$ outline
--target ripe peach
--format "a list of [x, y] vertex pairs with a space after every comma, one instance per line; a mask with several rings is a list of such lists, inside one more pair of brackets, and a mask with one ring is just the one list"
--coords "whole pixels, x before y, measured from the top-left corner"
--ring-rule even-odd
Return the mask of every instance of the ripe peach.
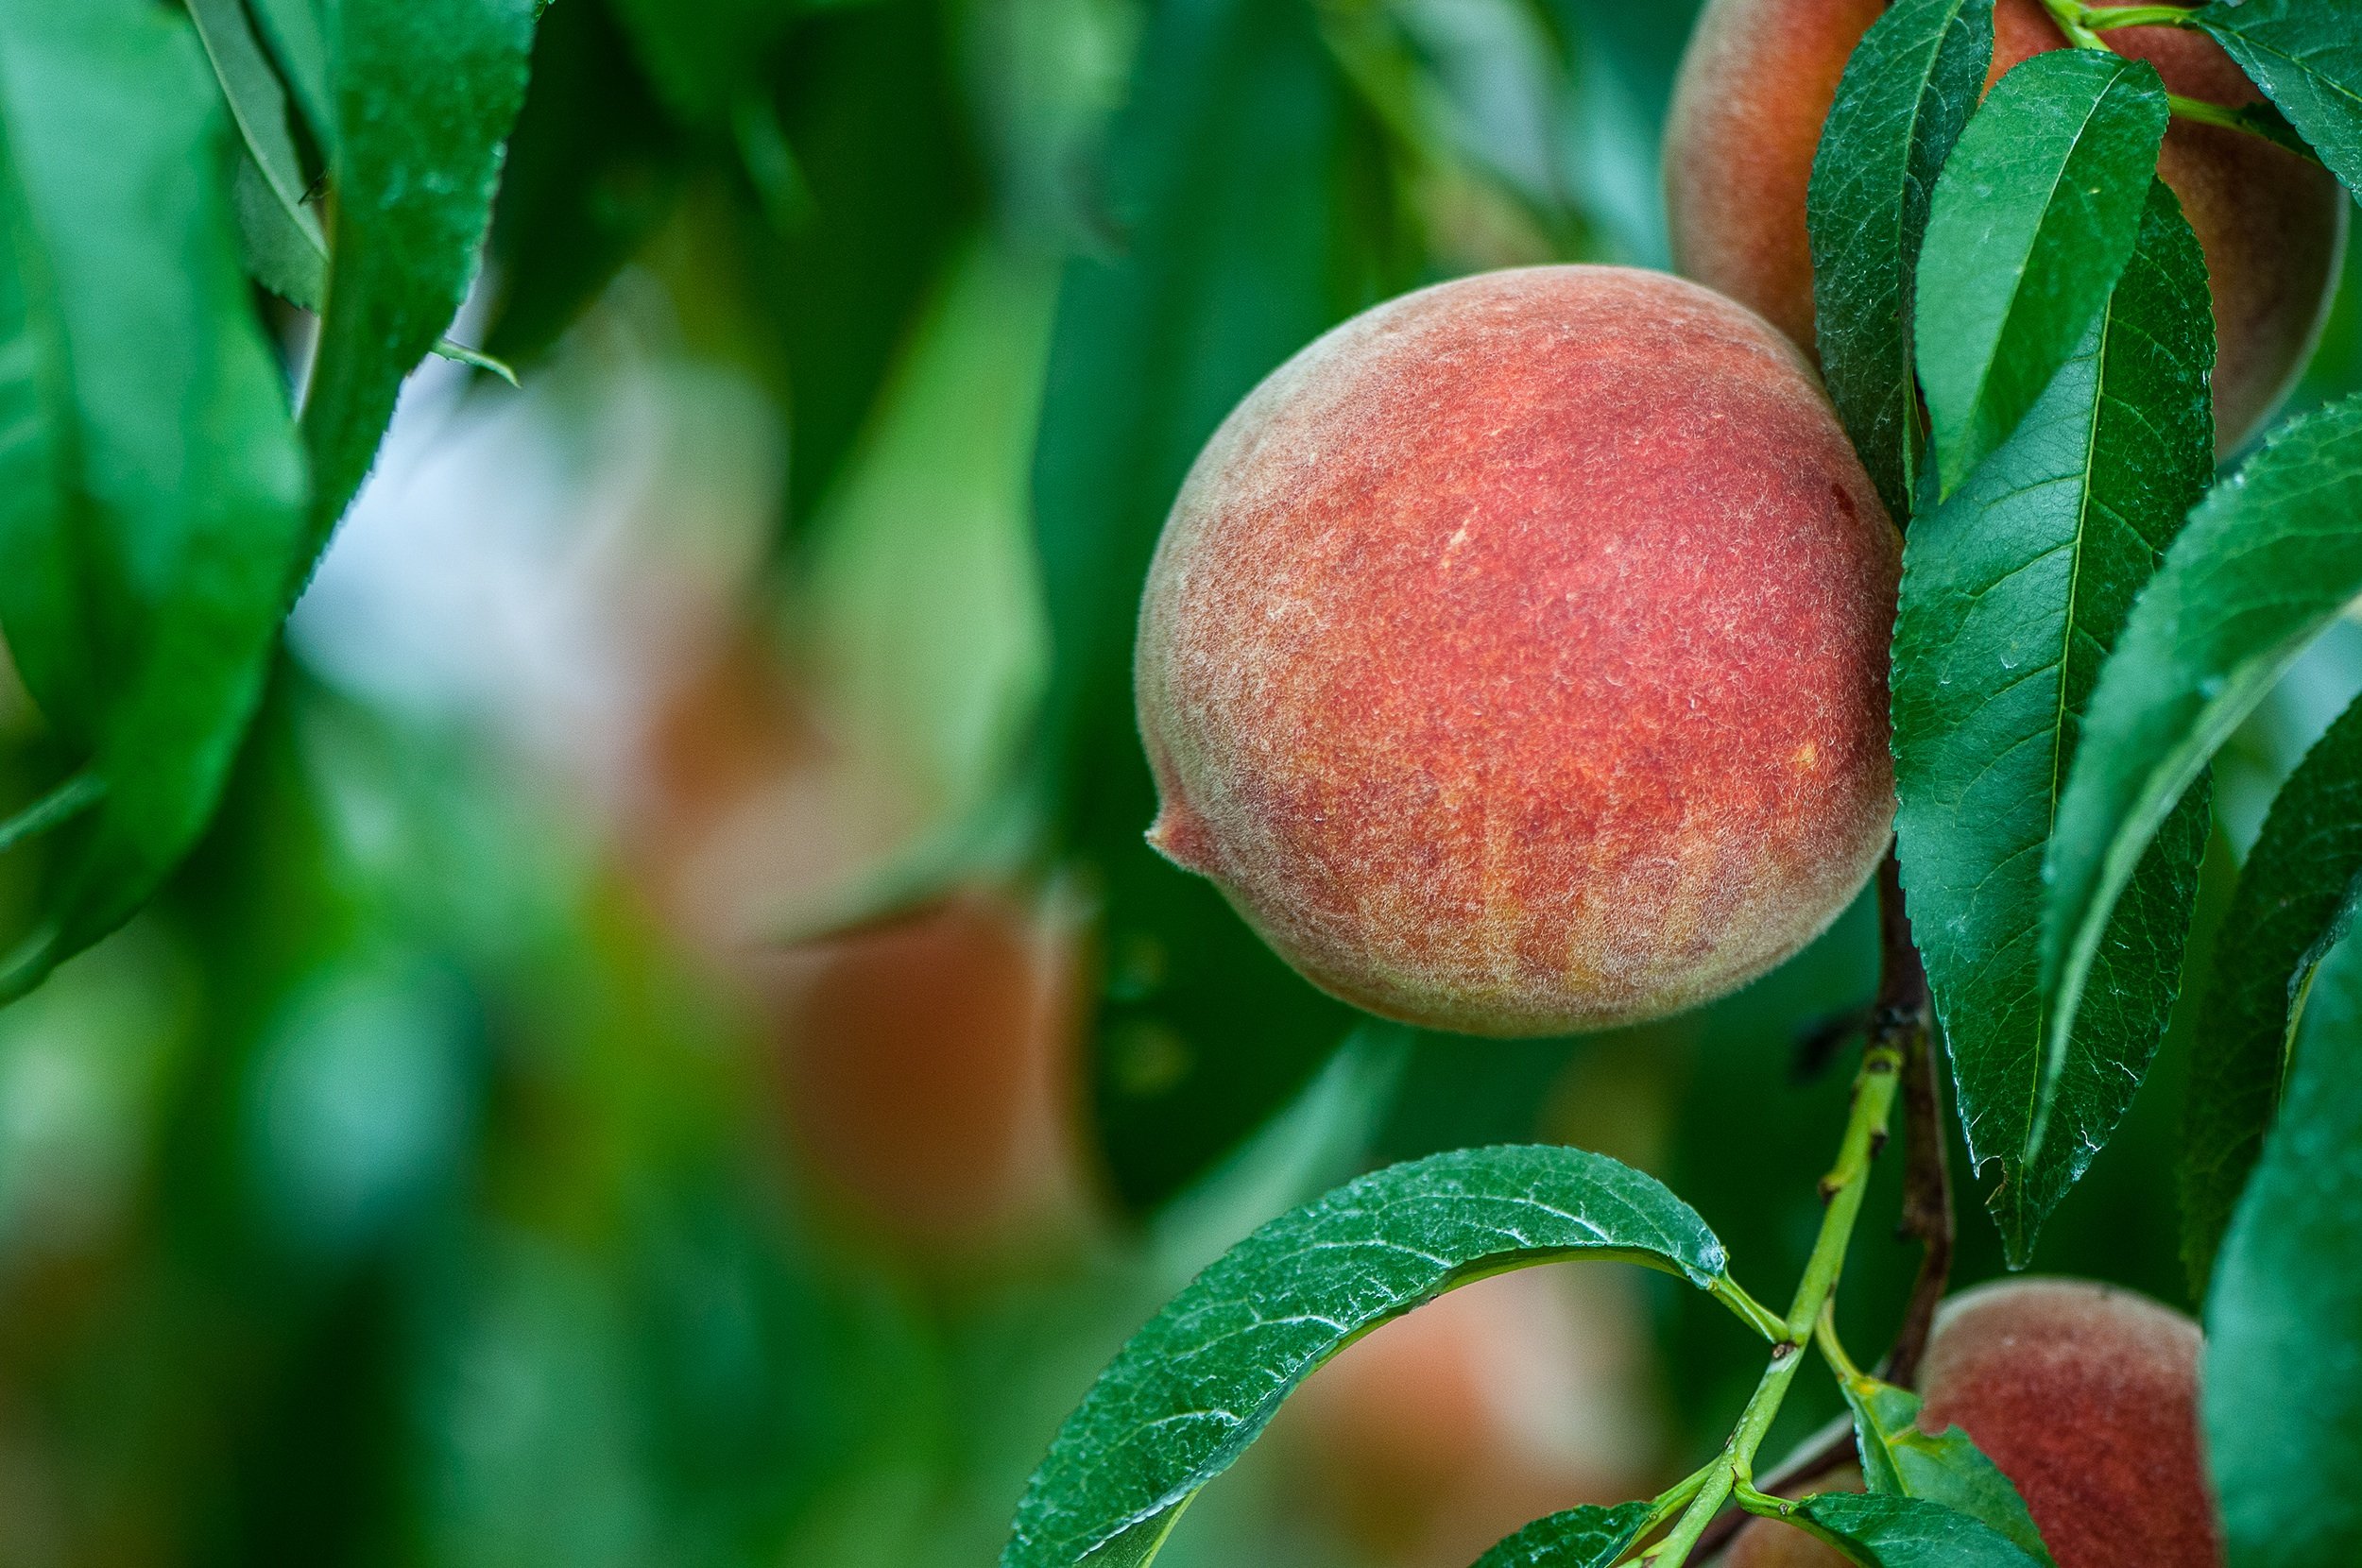
[[1414, 292], [1344, 323], [1275, 371], [1218, 429], [1181, 490], [1148, 575], [1136, 656], [1138, 712], [1163, 806], [1150, 840], [1175, 862], [1209, 876], [1277, 950], [1323, 988], [1375, 1012], [1421, 1024], [1501, 1035], [1558, 1033], [1659, 1017], [1724, 994], [1780, 962], [1826, 927], [1870, 875], [1888, 840], [1892, 802], [1886, 732], [1886, 654], [1898, 571], [1897, 537], [1807, 366], [1776, 331], [1724, 298], [1671, 277], [1619, 267], [1554, 266], [1486, 274]]
[[[1939, 1317], [1922, 1368], [1923, 1426], [1933, 1431], [1957, 1423], [2015, 1484], [2060, 1568], [2221, 1568], [2223, 1553], [2202, 1459], [2196, 1402], [2200, 1330], [2189, 1318], [2138, 1295], [2083, 1280], [2010, 1280], [1972, 1289], [1947, 1303]], [[1788, 1526], [1757, 1521], [1734, 1541], [1730, 1568], [1834, 1568], [1844, 1559]], [[1787, 1555], [1743, 1557], [1741, 1546]]]
[[785, 1117], [796, 1150], [816, 1184], [858, 1222], [907, 1247], [961, 1253], [1067, 1229], [1087, 1207], [1080, 1137], [1079, 951], [1077, 926], [1056, 898], [1027, 901], [1001, 891], [965, 892], [913, 915], [781, 956], [772, 980]]
[[1463, 1287], [1354, 1342], [1315, 1373], [1283, 1408], [1281, 1446], [1306, 1481], [1297, 1495], [1365, 1560], [1388, 1568], [1464, 1568], [1493, 1543], [1539, 1516], [1584, 1503], [1612, 1503], [1647, 1491], [1657, 1429], [1644, 1389], [1647, 1334], [1636, 1279], [1578, 1266], [1518, 1270]]
[[1923, 1364], [1924, 1426], [1960, 1425], [2016, 1485], [2061, 1568], [2217, 1568], [2223, 1559], [2202, 1457], [2196, 1401], [2201, 1334], [2194, 1321], [2143, 1296], [2091, 1282], [2057, 1278], [2001, 1281], [1961, 1294], [1942, 1309]]
[[[1805, 208], [1811, 165], [1848, 55], [1884, 8], [1880, 0], [1708, 0], [1685, 58], [1668, 127], [1665, 158], [1669, 216], [1677, 267], [1762, 313], [1810, 352], [1814, 342], [1812, 280]], [[2276, 409], [2302, 368], [2325, 315], [2346, 223], [2346, 200], [2333, 177], [2285, 151], [2240, 132], [2177, 120], [2167, 136], [2159, 170], [2180, 197], [2205, 251], [2219, 331], [2215, 387], [2220, 447], [2235, 449]], [[2150, 60], [2176, 93], [2230, 106], [2257, 102], [2262, 95], [2215, 43], [2193, 30], [2138, 26], [2104, 35], [2120, 53]], [[2028, 57], [2066, 43], [2037, 0], [1999, 0], [1993, 79]]]

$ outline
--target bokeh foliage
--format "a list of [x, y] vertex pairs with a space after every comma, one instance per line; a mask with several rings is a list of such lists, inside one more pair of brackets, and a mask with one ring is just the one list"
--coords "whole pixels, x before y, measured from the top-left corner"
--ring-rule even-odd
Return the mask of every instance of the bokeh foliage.
[[[1062, 879], [1095, 912], [1093, 986], [1073, 1099], [1099, 1214], [1086, 1236], [959, 1269], [846, 1234], [809, 1186], [778, 1114], [764, 1021], [670, 927], [593, 811], [515, 751], [493, 714], [388, 701], [299, 638], [271, 663], [213, 825], [148, 912], [0, 1016], [0, 1559], [43, 1563], [982, 1564], [996, 1553], [1025, 1474], [1102, 1360], [1212, 1250], [1361, 1166], [1480, 1142], [1543, 1138], [1609, 1151], [1665, 1180], [1707, 1219], [1749, 1280], [1792, 1276], [1819, 1217], [1811, 1187], [1841, 1114], [1843, 1073], [1798, 1082], [1791, 1042], [1871, 986], [1866, 910], [1775, 976], [1691, 1019], [1593, 1040], [1504, 1045], [1382, 1038], [1301, 982], [1268, 954], [1213, 892], [1145, 849], [1152, 793], [1130, 718], [1130, 627], [1154, 536], [1190, 457], [1238, 396], [1304, 342], [1376, 298], [1476, 267], [1558, 259], [1664, 264], [1654, 140], [1692, 6], [1548, 0], [559, 0], [540, 15], [473, 301], [455, 331], [519, 369], [522, 394], [483, 374], [419, 414], [451, 432], [532, 399], [593, 458], [597, 389], [652, 353], [747, 394], [693, 406], [761, 492], [753, 561], [719, 598], [778, 655], [893, 722], [881, 747], [918, 802], [783, 930], [864, 914], [974, 875]], [[2155, 1071], [2090, 1175], [2050, 1220], [2035, 1261], [2188, 1302], [2168, 1204], [2188, 1020], [2178, 1014]], [[1720, 1308], [1669, 1281], [1648, 1295], [1676, 1467], [1720, 1440], [1759, 1359]], [[2222, 788], [2264, 798], [2362, 676], [2362, 654], [2333, 638], [2240, 734]], [[11, 810], [52, 786], [82, 738], [32, 663], [0, 692], [0, 796]], [[1169, 1561], [1283, 1549], [1324, 1561], [1241, 1474], [1211, 1491]], [[1888, 1162], [1842, 1305], [1858, 1344], [1893, 1322], [1916, 1256], [1882, 1234], [1900, 1202]], [[2362, 338], [2351, 280], [2301, 402], [2362, 388]], [[305, 329], [285, 307], [234, 295], [222, 230], [189, 278], [264, 325], [291, 366]], [[2203, 865], [2191, 963], [2204, 964], [2247, 829], [2228, 809]], [[665, 497], [654, 575], [704, 571], [693, 473]], [[31, 919], [51, 844], [0, 859], [0, 914]], [[174, 155], [200, 189], [233, 152], [219, 122]], [[2000, 1270], [1999, 1239], [1965, 1225], [1961, 1279]], [[1835, 1392], [1802, 1384], [1783, 1439], [1836, 1412]], [[311, 7], [256, 0], [264, 36]], [[1286, 1110], [1294, 1148], [1252, 1136]]]

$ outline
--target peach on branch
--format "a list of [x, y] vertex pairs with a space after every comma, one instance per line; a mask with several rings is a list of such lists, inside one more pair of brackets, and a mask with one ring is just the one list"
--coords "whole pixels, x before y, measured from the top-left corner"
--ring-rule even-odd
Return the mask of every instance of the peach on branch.
[[1494, 1035], [1545, 1034], [1647, 1020], [1720, 997], [1777, 963], [1823, 929], [1861, 886], [1888, 843], [1892, 803], [1886, 725], [1886, 658], [1898, 570], [1897, 537], [1808, 366], [1769, 324], [1716, 293], [1664, 275], [1617, 267], [1554, 266], [1499, 272], [1437, 285], [1368, 311], [1299, 352], [1234, 410], [1196, 462], [1169, 519], [1145, 587], [1136, 661], [1138, 718], [1162, 800], [1151, 842], [1179, 864], [1209, 876], [1275, 947], [1319, 985], [1374, 1012], [1423, 1024]]
[[[1806, 201], [1816, 147], [1849, 54], [1885, 8], [1878, 0], [1708, 0], [1685, 58], [1667, 130], [1665, 163], [1669, 217], [1677, 268], [1762, 313], [1810, 353], [1814, 344], [1814, 309]], [[2205, 252], [2219, 341], [2215, 384], [2219, 445], [2227, 452], [2243, 443], [2282, 401], [2302, 368], [2325, 315], [2346, 227], [2346, 199], [2333, 177], [2291, 153], [2244, 132], [2177, 118], [2167, 135], [2159, 171], [2180, 198]], [[2213, 40], [2184, 28], [2146, 25], [2107, 31], [2110, 46], [2156, 65], [2171, 92], [2228, 107], [2259, 102], [2263, 95]], [[2066, 41], [2037, 0], [1998, 0], [1993, 77]]]
[[[2201, 1453], [2197, 1403], [2200, 1330], [2189, 1318], [2137, 1294], [2087, 1281], [2025, 1278], [1980, 1287], [1944, 1304], [1922, 1366], [1922, 1428], [1934, 1432], [1958, 1424], [2015, 1485], [2060, 1568], [2221, 1568], [2223, 1552]], [[1838, 1568], [1842, 1557], [1787, 1525], [1756, 1520], [1735, 1538], [1727, 1568]]]

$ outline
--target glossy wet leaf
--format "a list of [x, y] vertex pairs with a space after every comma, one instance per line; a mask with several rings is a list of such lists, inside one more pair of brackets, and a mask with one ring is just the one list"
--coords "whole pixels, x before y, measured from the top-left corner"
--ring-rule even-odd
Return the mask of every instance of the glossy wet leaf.
[[2011, 1540], [1978, 1520], [1931, 1501], [1890, 1494], [1827, 1493], [1804, 1500], [1791, 1518], [1867, 1568], [2038, 1568], [2039, 1560]]
[[2352, 191], [2362, 193], [2362, 32], [2349, 0], [2242, 0], [2237, 4], [2217, 2], [2197, 12], [2195, 24], [2216, 39]]
[[[1904, 885], [1952, 1057], [1961, 1125], [1977, 1169], [2001, 1175], [1989, 1202], [2012, 1259], [2023, 1261], [2041, 1224], [2121, 1120], [2159, 1043], [2178, 988], [2207, 814], [2203, 792], [2195, 793], [2141, 870], [2106, 940], [2104, 966], [2072, 1046], [2055, 1064], [2045, 1032], [2041, 965], [2042, 862], [2089, 696], [2133, 601], [2210, 479], [2214, 443], [2209, 378], [2215, 347], [2201, 253], [2169, 189], [2155, 180], [2139, 244], [2100, 317], [2008, 442], [1945, 504], [1915, 522], [1907, 542], [1891, 677]], [[2061, 1120], [2059, 1134], [2029, 1158], [2028, 1142], [2046, 1075]]]
[[1914, 322], [1918, 366], [1927, 404], [1941, 493], [1947, 498], [2011, 433], [2083, 341], [2134, 248], [2167, 118], [2166, 97], [2153, 66], [2107, 53], [2066, 49], [2037, 54], [2004, 76], [1968, 124], [1936, 183], [1921, 258]]
[[[2150, 844], [2221, 743], [2316, 636], [2362, 590], [2362, 399], [2352, 399], [2280, 428], [2236, 475], [2214, 487], [2176, 539], [2157, 575], [2142, 592], [2098, 676], [2047, 852], [2042, 930], [2045, 1004], [2054, 1064], [2080, 1025], [2076, 1014], [2098, 969], [2104, 934]], [[2036, 1113], [2034, 1137], [2044, 1137], [2044, 1113]]]
[[1936, 178], [1982, 94], [1994, 45], [1993, 0], [1901, 0], [1871, 26], [1846, 66], [1813, 163], [1806, 212], [1814, 262], [1816, 330], [1824, 382], [1856, 446], [1893, 517], [1908, 518], [1916, 489], [1921, 443], [1911, 322], [1916, 272]]
[[2318, 741], [2279, 793], [2245, 866], [2217, 943], [2211, 983], [2199, 1020], [2186, 1105], [2181, 1182], [2184, 1256], [2195, 1294], [2202, 1296], [2220, 1240], [2279, 1108], [2293, 1041], [2313, 980], [2325, 956], [2345, 935], [2362, 894], [2362, 704], [2350, 708]]
[[1631, 1502], [1613, 1507], [1584, 1506], [1552, 1514], [1531, 1524], [1494, 1546], [1476, 1561], [1472, 1568], [1610, 1568], [1633, 1542], [1653, 1510], [1648, 1502]]
[[2222, 1244], [2204, 1316], [2207, 1336], [2200, 1384], [2201, 1417], [2232, 1568], [2348, 1568], [2362, 1534], [2362, 1493], [2352, 1482], [2362, 1463], [2362, 1259], [2354, 1245], [2356, 1214], [2362, 1214], [2362, 1073], [2354, 1070], [2362, 1036], [2362, 953], [2349, 941], [2325, 963], [2311, 998], [2285, 1103]]
[[468, 291], [488, 218], [505, 141], [522, 99], [536, 6], [533, 0], [341, 0], [327, 12], [334, 150], [331, 168], [335, 197], [325, 307], [301, 422], [316, 481], [310, 532], [315, 550], [324, 543], [373, 463], [403, 379], [440, 339]]
[[250, 313], [221, 178], [226, 128], [215, 86], [188, 23], [142, 0], [0, 0], [0, 620], [22, 678], [64, 748], [83, 758], [77, 811], [53, 814], [35, 927], [0, 963], [0, 1000], [17, 994], [129, 916], [188, 849], [209, 819], [259, 691], [293, 567], [305, 484], [280, 369]]
[[2015, 1487], [1957, 1424], [1932, 1434], [1920, 1427], [1921, 1398], [1909, 1390], [1867, 1378], [1841, 1382], [1852, 1413], [1866, 1483], [1871, 1492], [1922, 1498], [1969, 1516], [2011, 1541], [2038, 1563], [2050, 1564], [2049, 1554]]
[[1150, 1561], [1191, 1496], [1240, 1457], [1299, 1382], [1355, 1338], [1462, 1283], [1510, 1269], [1583, 1256], [1642, 1262], [1706, 1288], [1723, 1274], [1724, 1251], [1696, 1214], [1654, 1180], [1603, 1156], [1560, 1147], [1505, 1146], [1439, 1155], [1368, 1175], [1266, 1225], [1211, 1265], [1129, 1341], [1061, 1429], [1020, 1503], [1001, 1568], [1066, 1568]]

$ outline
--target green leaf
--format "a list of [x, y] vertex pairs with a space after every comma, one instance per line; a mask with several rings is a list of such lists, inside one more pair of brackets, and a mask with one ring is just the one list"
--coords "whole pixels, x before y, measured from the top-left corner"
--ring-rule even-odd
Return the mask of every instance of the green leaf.
[[1062, 843], [1097, 878], [1104, 916], [1105, 981], [1096, 1000], [1095, 1116], [1117, 1194], [1134, 1209], [1149, 1209], [1184, 1185], [1292, 1096], [1351, 1026], [1355, 1014], [1295, 976], [1237, 916], [1213, 884], [1176, 870], [1143, 843], [1156, 802], [1135, 716], [1130, 665], [1139, 597], [1155, 539], [1190, 464], [1221, 420], [1259, 379], [1328, 327], [1408, 279], [1390, 274], [1385, 237], [1369, 230], [1370, 181], [1383, 145], [1331, 62], [1312, 8], [1248, 0], [1194, 0], [1152, 9], [1127, 106], [1112, 127], [1105, 176], [1108, 224], [1121, 247], [1071, 262], [1065, 277], [1034, 477], [1036, 527], [1053, 639], [1044, 752]]
[[[240, 174], [240, 226], [248, 243], [250, 268], [266, 286], [307, 309], [317, 311], [325, 277], [326, 239], [305, 199], [307, 185], [290, 125], [286, 94], [253, 32], [241, 0], [188, 0], [189, 9], [248, 155]], [[250, 167], [281, 217], [275, 225], [264, 205], [254, 201], [245, 169]], [[284, 287], [254, 264], [257, 247], [268, 247], [264, 264], [286, 282]]]
[[2362, 195], [2362, 32], [2349, 0], [2219, 0], [2196, 13], [2194, 23], [2217, 40], [2350, 189]]
[[1506, 1146], [1447, 1153], [1370, 1174], [1264, 1226], [1204, 1271], [1129, 1341], [1063, 1426], [1020, 1503], [1001, 1568], [1066, 1568], [1149, 1562], [1192, 1495], [1240, 1457], [1300, 1381], [1356, 1338], [1460, 1284], [1516, 1268], [1587, 1255], [1644, 1263], [1709, 1288], [1724, 1276], [1725, 1253], [1696, 1214], [1654, 1180], [1603, 1156], [1561, 1147]]
[[2362, 703], [2356, 703], [2322, 736], [2281, 791], [2244, 868], [2217, 940], [2212, 981], [2199, 1020], [2187, 1100], [2181, 1184], [2184, 1258], [2196, 1295], [2203, 1296], [2216, 1253], [2276, 1114], [2298, 1024], [2319, 965], [2350, 927], [2362, 891]]
[[2043, 1561], [1983, 1522], [1931, 1501], [1890, 1494], [1825, 1493], [1806, 1499], [1786, 1517], [1868, 1568], [2036, 1568]]
[[286, 79], [290, 83], [317, 142], [324, 148], [333, 150], [338, 127], [330, 92], [329, 43], [322, 9], [329, 0], [247, 0]]
[[327, 264], [324, 239], [307, 222], [309, 214], [292, 216], [250, 155], [239, 158], [231, 179], [231, 199], [246, 270], [257, 282], [289, 303], [317, 314], [324, 301]]
[[[2167, 186], [2154, 180], [2139, 243], [2102, 315], [2015, 433], [1947, 503], [1915, 522], [1908, 538], [1893, 655], [1892, 703], [1902, 875], [1955, 1070], [1962, 1126], [1976, 1167], [2003, 1174], [1989, 1202], [2013, 1262], [2023, 1262], [2042, 1223], [2121, 1120], [2159, 1043], [2178, 989], [2207, 815], [2203, 792], [2195, 792], [2140, 873], [2106, 940], [2104, 971], [2070, 1048], [2054, 1063], [2042, 1009], [2042, 860], [2100, 662], [2211, 473], [2214, 437], [2208, 378], [2216, 347], [2201, 251]], [[2029, 1137], [2046, 1081], [2067, 1133], [2029, 1155]]]
[[2076, 350], [2104, 306], [2135, 245], [2168, 114], [2165, 93], [2153, 66], [2105, 52], [2057, 49], [2031, 57], [2002, 78], [1960, 137], [1935, 187], [1921, 259], [1915, 321], [1918, 364], [1930, 416], [1941, 492], [1946, 498], [2008, 436]]
[[[2094, 690], [2045, 861], [2047, 891], [2042, 920], [2044, 994], [2053, 1068], [2062, 1063], [2114, 910], [2162, 826], [2224, 741], [2309, 643], [2362, 589], [2362, 399], [2352, 399], [2282, 427], [2235, 476], [2217, 486], [2199, 507], [2139, 598]], [[2045, 1135], [2045, 1113], [2037, 1112], [2033, 1138]]]
[[0, 965], [0, 999], [17, 995], [130, 915], [187, 850], [210, 816], [259, 690], [293, 568], [305, 486], [280, 369], [249, 310], [221, 180], [219, 100], [189, 25], [145, 0], [0, 0], [0, 620], [23, 679], [65, 747], [87, 758], [75, 811], [53, 810], [39, 825], [57, 836], [35, 929]]
[[[189, 0], [190, 8], [246, 147], [232, 179], [231, 200], [248, 273], [282, 298], [317, 315], [324, 305], [328, 271], [327, 239], [305, 196], [305, 184], [288, 121], [286, 96], [235, 0]], [[439, 338], [430, 349], [435, 354], [489, 371], [515, 384], [515, 374], [503, 363], [464, 346]]]
[[1871, 26], [1846, 65], [1815, 157], [1806, 206], [1813, 258], [1817, 339], [1828, 391], [1893, 517], [1909, 517], [1917, 486], [1921, 426], [1913, 373], [1911, 320], [1915, 276], [1936, 179], [1984, 91], [1994, 48], [1994, 0], [1901, 0]]
[[1555, 1513], [1531, 1524], [1489, 1549], [1472, 1568], [1610, 1568], [1633, 1542], [1652, 1513], [1652, 1504], [1633, 1501], [1611, 1508], [1585, 1506]]
[[522, 102], [536, 7], [532, 0], [339, 0], [327, 13], [335, 128], [333, 169], [335, 201], [325, 311], [301, 423], [315, 475], [310, 542], [323, 545], [371, 466], [403, 378], [436, 345], [466, 295], [488, 217], [505, 139]]
[[1932, 1435], [1919, 1425], [1922, 1399], [1911, 1391], [1869, 1378], [1840, 1380], [1852, 1413], [1869, 1492], [1923, 1498], [1975, 1519], [2010, 1540], [2038, 1563], [2049, 1568], [2051, 1558], [2015, 1487], [1957, 1424]]
[[2355, 1070], [2357, 1042], [2362, 1042], [2362, 946], [2349, 941], [2329, 960], [2316, 984], [2285, 1104], [2222, 1245], [2205, 1311], [2206, 1340], [2200, 1381], [2201, 1422], [2222, 1515], [2229, 1568], [2350, 1568], [2362, 1532], [2362, 1492], [2353, 1483], [2362, 1467], [2362, 1259], [2354, 1248], [2356, 1215], [2362, 1213], [2362, 1073]]

